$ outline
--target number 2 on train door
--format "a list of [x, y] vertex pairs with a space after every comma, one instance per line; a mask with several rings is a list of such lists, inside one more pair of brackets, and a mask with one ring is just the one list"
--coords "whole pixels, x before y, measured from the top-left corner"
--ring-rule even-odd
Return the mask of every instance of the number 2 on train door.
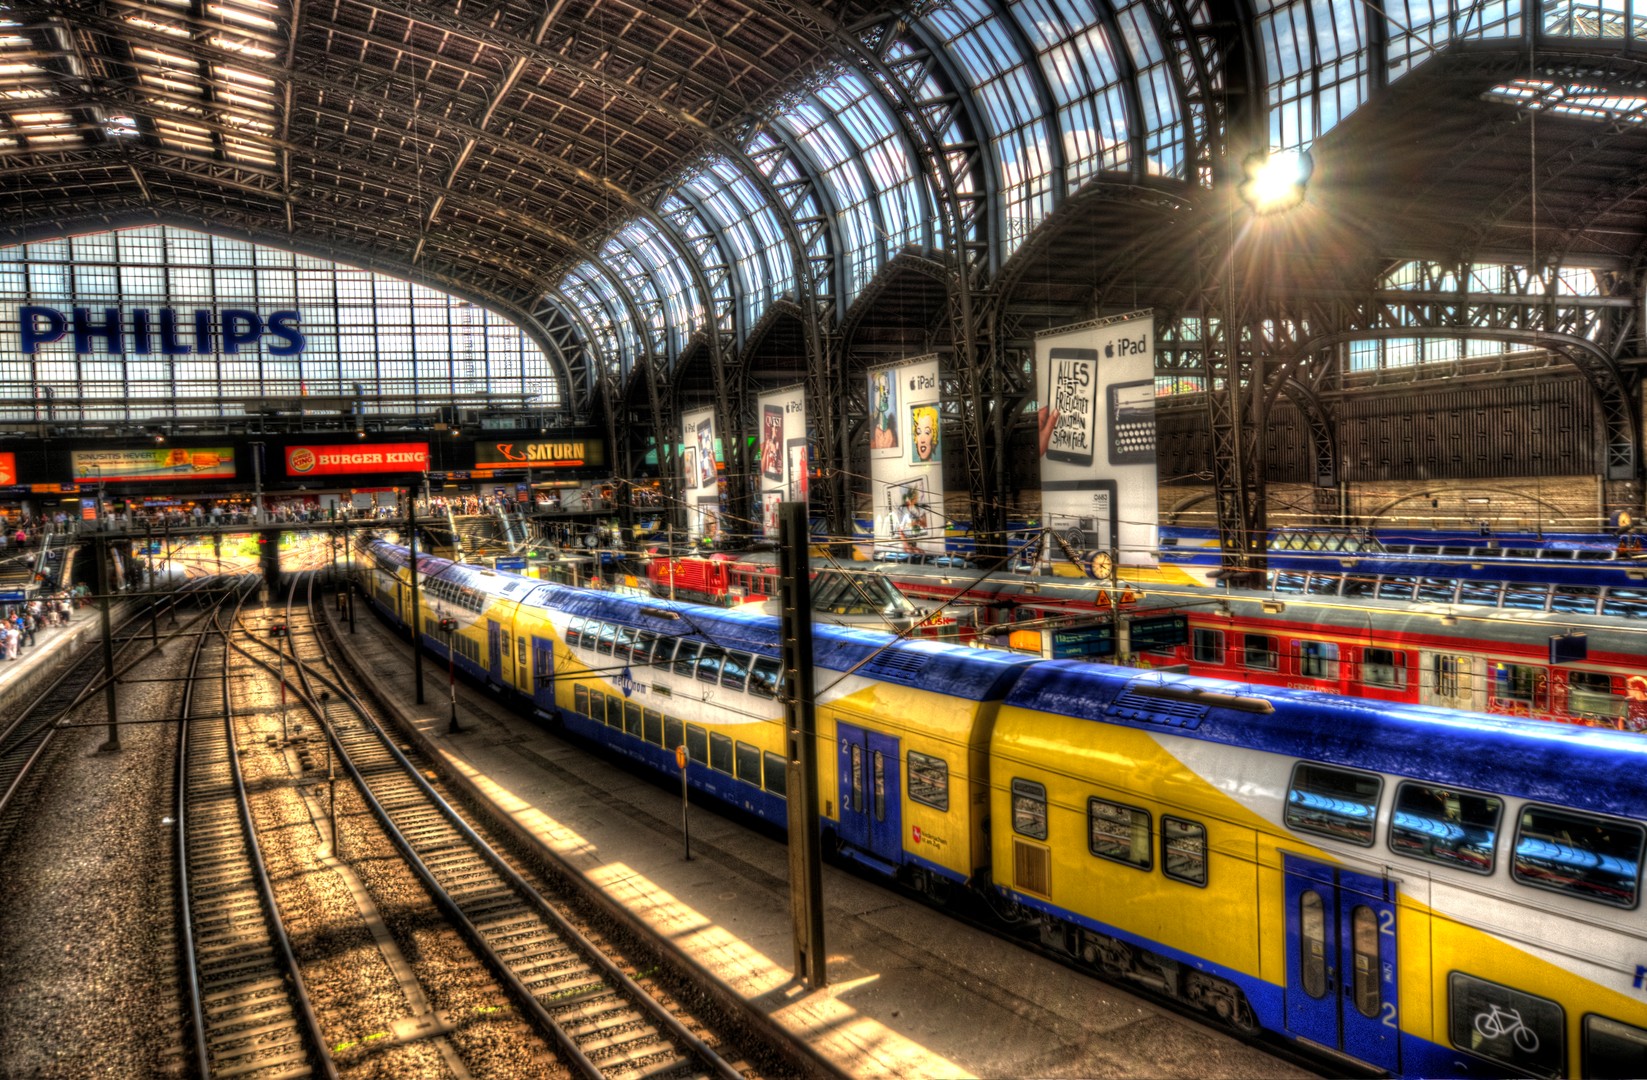
[[890, 736], [838, 721], [839, 832], [842, 841], [894, 865], [900, 861], [902, 846], [898, 741]]
[[1290, 1032], [1393, 1072], [1400, 1068], [1395, 888], [1394, 882], [1286, 854], [1284, 858], [1287, 941], [1286, 1025]]

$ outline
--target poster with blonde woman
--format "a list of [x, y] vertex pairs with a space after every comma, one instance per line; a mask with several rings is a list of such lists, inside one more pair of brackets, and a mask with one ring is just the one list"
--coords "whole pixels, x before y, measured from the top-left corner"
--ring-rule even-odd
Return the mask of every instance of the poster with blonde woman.
[[910, 462], [917, 465], [934, 464], [940, 462], [939, 414], [936, 403], [913, 405], [910, 410], [911, 452]]

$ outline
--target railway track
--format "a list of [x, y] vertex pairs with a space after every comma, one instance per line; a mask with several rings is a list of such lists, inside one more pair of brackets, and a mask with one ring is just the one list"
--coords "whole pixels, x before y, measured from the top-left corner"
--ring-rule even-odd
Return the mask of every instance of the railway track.
[[[79, 714], [82, 706], [93, 700], [104, 684], [103, 651], [89, 648], [80, 652], [38, 695], [24, 705], [9, 721], [0, 720], [0, 840], [11, 833], [12, 816], [32, 773], [54, 739], [61, 725]], [[170, 611], [193, 598], [194, 589], [163, 594], [148, 594], [122, 606], [118, 623], [111, 628], [116, 680], [131, 671], [163, 643], [156, 629], [156, 615]], [[187, 634], [206, 617], [201, 612], [167, 636]], [[197, 581], [194, 588], [211, 584]]]
[[179, 935], [184, 947], [192, 1038], [190, 1048], [198, 1076], [272, 1077], [337, 1076], [289, 938], [285, 931], [252, 822], [249, 799], [240, 766], [234, 704], [230, 686], [230, 632], [239, 614], [239, 604], [229, 618], [198, 637], [183, 701], [177, 770], [176, 815], [179, 893], [182, 899]]
[[253, 635], [263, 665], [278, 665], [282, 653], [304, 704], [322, 722], [323, 734], [362, 799], [447, 920], [463, 935], [517, 1009], [554, 1045], [566, 1066], [579, 1076], [607, 1078], [741, 1076], [748, 1062], [731, 1062], [713, 1044], [642, 986], [647, 976], [607, 954], [498, 853], [437, 793], [331, 665], [320, 636], [324, 621], [312, 605], [298, 606], [295, 581], [281, 635]]

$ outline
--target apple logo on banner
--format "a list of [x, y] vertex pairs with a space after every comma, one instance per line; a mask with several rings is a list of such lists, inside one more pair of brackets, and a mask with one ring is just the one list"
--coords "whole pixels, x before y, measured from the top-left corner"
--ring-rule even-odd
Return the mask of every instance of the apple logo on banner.
[[1113, 358], [1115, 354], [1115, 350], [1114, 341], [1106, 343], [1104, 351], [1105, 358]]

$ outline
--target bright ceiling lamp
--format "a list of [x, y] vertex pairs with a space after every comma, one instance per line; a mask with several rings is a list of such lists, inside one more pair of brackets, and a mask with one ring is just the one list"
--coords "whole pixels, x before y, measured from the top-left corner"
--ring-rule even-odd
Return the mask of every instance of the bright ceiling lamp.
[[1254, 212], [1261, 215], [1282, 211], [1298, 205], [1304, 200], [1307, 183], [1314, 166], [1309, 152], [1298, 150], [1254, 155], [1247, 159], [1244, 168], [1245, 177], [1240, 188], [1241, 197]]

